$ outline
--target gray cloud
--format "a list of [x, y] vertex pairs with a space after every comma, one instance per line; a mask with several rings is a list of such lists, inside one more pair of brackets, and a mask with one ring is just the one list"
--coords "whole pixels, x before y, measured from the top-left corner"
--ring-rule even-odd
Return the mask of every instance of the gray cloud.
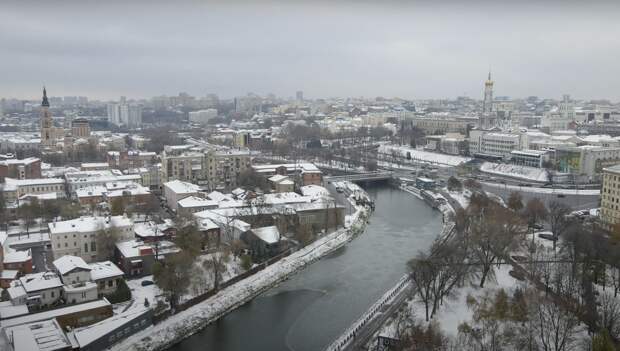
[[620, 24], [614, 17], [619, 8], [613, 3], [601, 2], [586, 5], [579, 2], [481, 2], [381, 1], [205, 2], [152, 2], [38, 1], [32, 2], [13, 1], [3, 3], [0, 13], [0, 64], [3, 74], [0, 97], [37, 97], [41, 83], [48, 84], [52, 95], [87, 95], [95, 98], [142, 97], [186, 91], [197, 96], [213, 92], [225, 97], [254, 92], [291, 96], [299, 88], [311, 97], [344, 96], [398, 96], [406, 98], [439, 98], [463, 95], [479, 97], [488, 66], [492, 65], [497, 94], [518, 97], [533, 95], [557, 97], [566, 92], [581, 98], [609, 98], [617, 101], [620, 96], [619, 67], [616, 63], [620, 53]]

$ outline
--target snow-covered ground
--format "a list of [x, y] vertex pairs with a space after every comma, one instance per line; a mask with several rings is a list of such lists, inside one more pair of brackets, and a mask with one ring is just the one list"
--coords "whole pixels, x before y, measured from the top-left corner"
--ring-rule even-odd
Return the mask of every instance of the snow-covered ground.
[[471, 194], [471, 191], [467, 189], [463, 189], [462, 191], [448, 191], [446, 187], [445, 191], [446, 190], [450, 196], [451, 197], [460, 204], [463, 209], [465, 209], [469, 206]]
[[488, 162], [484, 162], [480, 167], [480, 171], [487, 173], [531, 181], [542, 182], [549, 182], [549, 177], [548, 172], [544, 169], [532, 167], [508, 164], [503, 164]]
[[472, 160], [471, 158], [467, 157], [437, 153], [417, 149], [406, 146], [392, 145], [383, 145], [378, 148], [378, 153], [388, 160], [391, 157], [393, 152], [404, 158], [402, 162], [407, 162], [411, 163], [418, 162], [449, 166], [457, 166], [461, 164], [466, 163]]
[[486, 186], [505, 189], [513, 191], [533, 193], [550, 194], [578, 195], [600, 195], [600, 190], [596, 189], [561, 189], [551, 188], [531, 187], [527, 187], [501, 184], [485, 182], [481, 182]]
[[196, 305], [138, 333], [133, 335], [113, 346], [110, 350], [147, 350], [162, 349], [183, 338], [188, 336], [255, 297], [317, 260], [339, 248], [364, 229], [369, 212], [367, 208], [360, 206], [355, 206], [356, 210], [347, 221], [351, 225], [323, 237], [251, 276], [222, 290], [210, 298]]

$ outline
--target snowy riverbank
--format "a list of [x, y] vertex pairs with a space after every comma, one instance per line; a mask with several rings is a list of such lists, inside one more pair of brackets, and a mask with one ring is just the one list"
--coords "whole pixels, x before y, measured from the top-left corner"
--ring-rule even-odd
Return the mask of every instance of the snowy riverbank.
[[222, 290], [212, 297], [196, 305], [138, 333], [114, 345], [110, 350], [163, 350], [202, 329], [207, 325], [244, 304], [298, 272], [310, 264], [341, 247], [356, 236], [364, 231], [370, 212], [369, 208], [352, 203], [355, 207], [355, 212], [346, 219], [347, 226], [323, 237], [297, 251], [259, 272], [229, 287]]

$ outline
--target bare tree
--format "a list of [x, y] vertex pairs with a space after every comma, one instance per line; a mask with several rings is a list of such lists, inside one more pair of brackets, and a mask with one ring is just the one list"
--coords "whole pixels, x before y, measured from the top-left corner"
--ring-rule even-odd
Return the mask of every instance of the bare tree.
[[162, 263], [158, 261], [153, 266], [153, 272], [154, 282], [165, 292], [169, 295], [171, 307], [174, 309], [177, 306], [181, 296], [186, 293], [191, 283], [191, 279], [193, 268], [194, 258], [185, 252], [181, 252], [167, 256], [165, 261]]
[[599, 328], [606, 329], [613, 340], [620, 340], [620, 301], [615, 297], [608, 293], [601, 293], [599, 302], [600, 304], [598, 316], [598, 320]]
[[521, 194], [517, 192], [511, 192], [507, 201], [507, 204], [508, 208], [509, 208], [515, 212], [520, 212], [523, 208], [524, 207]]
[[521, 223], [518, 217], [511, 211], [494, 203], [490, 203], [489, 207], [478, 213], [478, 215], [472, 218], [474, 224], [470, 226], [470, 231], [469, 236], [470, 240], [472, 260], [476, 262], [480, 269], [480, 288], [484, 287], [485, 281], [489, 275], [494, 276], [493, 265], [499, 263], [517, 243], [517, 235], [520, 231]]
[[532, 310], [531, 312], [537, 334], [537, 340], [541, 349], [545, 351], [567, 351], [576, 350], [577, 346], [577, 337], [579, 321], [575, 314], [559, 306], [551, 300], [541, 295], [535, 295], [535, 301], [531, 304]]
[[466, 273], [467, 265], [463, 265], [466, 254], [462, 247], [451, 243], [443, 243], [435, 242], [431, 249], [432, 255], [430, 256], [424, 253], [419, 253], [416, 258], [412, 259], [408, 263], [410, 277], [414, 283], [414, 293], [418, 295], [425, 306], [425, 316], [427, 321], [435, 315], [444, 299], [452, 293], [453, 289], [462, 279]]
[[207, 270], [213, 272], [213, 288], [218, 291], [219, 285], [223, 280], [223, 274], [226, 269], [226, 265], [230, 259], [230, 252], [226, 249], [212, 254], [203, 262], [203, 267]]
[[96, 234], [96, 240], [95, 240], [97, 256], [100, 261], [111, 260], [114, 258], [114, 254], [116, 243], [121, 239], [121, 234], [118, 228], [114, 227], [108, 228], [101, 228]]
[[549, 204], [549, 209], [547, 219], [550, 228], [555, 240], [553, 241], [554, 249], [555, 251], [556, 247], [556, 243], [560, 235], [564, 234], [564, 233], [572, 223], [568, 216], [572, 210], [566, 205], [557, 201], [554, 201]]
[[533, 228], [534, 225], [546, 219], [548, 215], [548, 212], [543, 202], [538, 198], [531, 198], [527, 203], [525, 207], [523, 215], [530, 228]]

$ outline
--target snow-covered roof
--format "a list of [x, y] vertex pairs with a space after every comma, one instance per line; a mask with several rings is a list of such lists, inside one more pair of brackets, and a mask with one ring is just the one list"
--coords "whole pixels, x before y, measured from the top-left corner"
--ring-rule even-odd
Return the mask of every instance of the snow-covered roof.
[[92, 187], [87, 187], [79, 189], [78, 188], [75, 192], [77, 197], [80, 198], [96, 196], [103, 196], [103, 194], [107, 191], [106, 187], [102, 186], [90, 186]]
[[164, 186], [172, 191], [177, 194], [181, 194], [196, 193], [200, 191], [201, 190], [199, 186], [191, 183], [185, 182], [178, 180], [174, 180], [169, 182], [164, 183]]
[[300, 190], [303, 196], [309, 196], [313, 198], [325, 196], [329, 196], [330, 195], [329, 191], [325, 188], [321, 186], [315, 185], [308, 185], [300, 187]]
[[219, 228], [219, 227], [215, 222], [210, 219], [206, 218], [207, 219], [202, 219], [198, 221], [198, 226], [199, 230], [207, 231]]
[[20, 278], [19, 282], [28, 293], [49, 289], [60, 287], [63, 285], [60, 279], [56, 273], [52, 272], [40, 272], [26, 275]]
[[0, 307], [0, 319], [5, 319], [22, 315], [25, 315], [29, 313], [28, 308], [26, 304], [16, 305], [12, 305], [11, 301], [4, 301]]
[[218, 206], [218, 202], [216, 201], [206, 199], [194, 196], [189, 196], [187, 197], [182, 199], [178, 201], [178, 205], [183, 208], [204, 207], [212, 207], [214, 208]]
[[227, 195], [224, 194], [218, 191], [214, 191], [208, 194], [207, 195], [208, 199], [210, 199], [219, 203], [219, 202], [226, 201], [232, 201], [233, 199], [231, 196]]
[[90, 266], [80, 257], [69, 255], [65, 255], [53, 261], [53, 264], [57, 271], [63, 276], [75, 270], [85, 270], [90, 271]]
[[288, 177], [283, 175], [277, 174], [276, 175], [269, 177], [268, 180], [275, 183], [278, 183], [284, 180], [288, 179]]
[[320, 173], [321, 172], [317, 166], [311, 163], [291, 163], [289, 164], [278, 164], [256, 165], [252, 165], [252, 167], [256, 172], [261, 173], [274, 173], [276, 169], [282, 167], [286, 168], [287, 172], [298, 171], [312, 173], [316, 172]]
[[107, 229], [113, 227], [129, 227], [133, 225], [133, 221], [129, 218], [119, 215], [120, 216], [100, 217], [82, 217], [75, 219], [65, 221], [53, 222], [48, 224], [51, 235], [58, 234], [71, 233], [75, 232], [82, 233], [91, 233], [103, 229]]
[[19, 271], [17, 270], [3, 269], [5, 270], [0, 271], [0, 279], [11, 280], [12, 280], [16, 279], [18, 274], [19, 274]]
[[544, 155], [548, 153], [547, 151], [539, 150], [514, 150], [510, 152], [512, 153], [511, 154], [521, 155], [530, 156], [534, 156], [539, 157]]
[[274, 244], [280, 241], [280, 235], [279, 231], [276, 226], [268, 226], [266, 227], [256, 228], [251, 231], [260, 239], [268, 244]]
[[6, 328], [5, 331], [7, 337], [13, 344], [14, 351], [56, 351], [72, 349], [72, 345], [57, 320], [52, 318], [47, 320]]
[[3, 260], [4, 264], [18, 263], [25, 262], [31, 259], [32, 257], [30, 248], [29, 250], [21, 251], [10, 251], [5, 253], [4, 258]]
[[102, 262], [97, 262], [89, 264], [91, 270], [90, 274], [91, 280], [96, 281], [102, 279], [106, 279], [116, 277], [120, 277], [124, 275], [123, 271], [118, 268], [115, 264], [109, 261]]
[[[127, 258], [132, 257], [139, 257], [144, 250], [150, 254], [152, 252], [154, 255], [155, 249], [152, 244], [145, 243], [137, 240], [132, 240], [116, 243], [117, 248], [123, 256]], [[170, 253], [179, 252], [180, 250], [175, 244], [169, 241], [158, 241], [159, 249], [159, 254], [165, 254]]]
[[66, 182], [62, 179], [58, 178], [47, 178], [25, 179], [19, 179], [5, 178], [5, 182], [7, 186], [14, 186], [19, 187], [23, 186], [44, 185], [52, 185], [63, 184]]
[[79, 304], [69, 305], [65, 307], [53, 309], [42, 312], [29, 314], [27, 315], [9, 319], [0, 321], [0, 328], [7, 328], [13, 326], [21, 325], [34, 322], [47, 320], [55, 318], [59, 316], [76, 313], [82, 311], [87, 311], [104, 307], [112, 307], [106, 298], [101, 299]]
[[266, 204], [281, 204], [309, 202], [312, 200], [308, 197], [302, 196], [294, 192], [283, 192], [281, 193], [274, 193], [266, 194], [262, 196]]
[[146, 308], [135, 308], [118, 314], [106, 319], [92, 325], [80, 328], [74, 330], [74, 335], [81, 349], [97, 340], [103, 336], [120, 328], [138, 318], [149, 310]]

